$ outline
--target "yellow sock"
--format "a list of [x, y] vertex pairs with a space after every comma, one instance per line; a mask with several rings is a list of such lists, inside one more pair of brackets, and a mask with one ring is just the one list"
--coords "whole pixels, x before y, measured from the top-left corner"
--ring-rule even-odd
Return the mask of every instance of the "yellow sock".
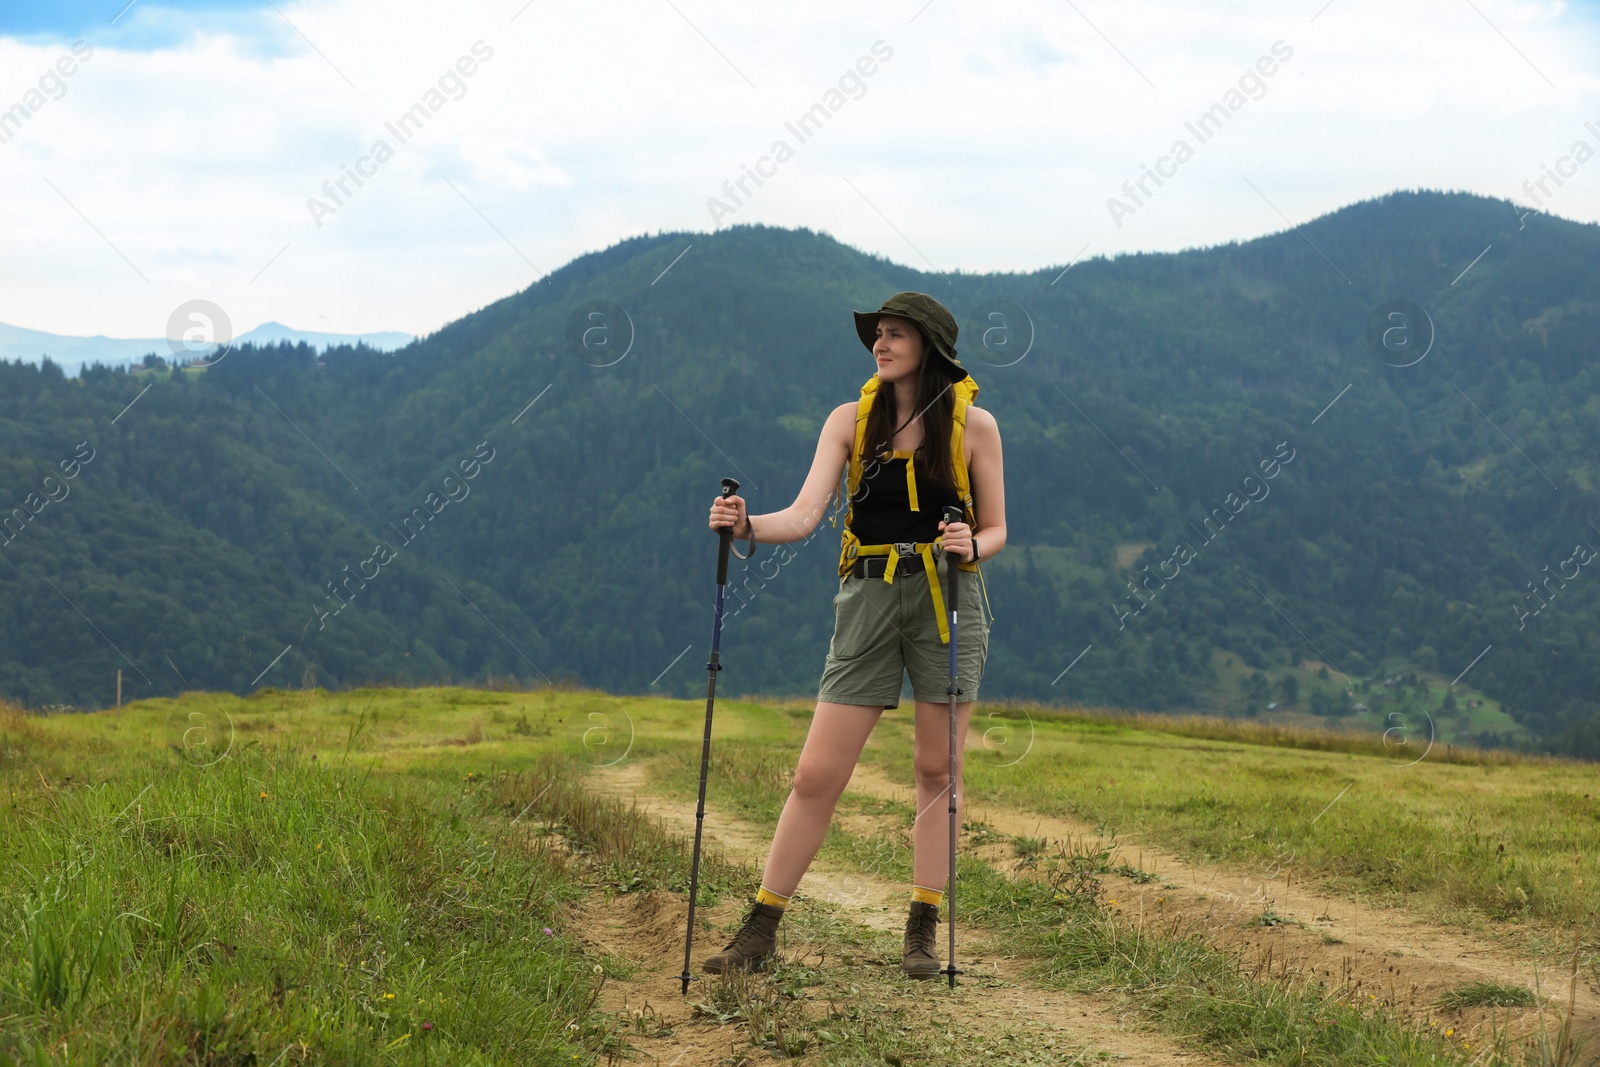
[[791, 897], [776, 894], [762, 886], [756, 896], [756, 903], [763, 904], [785, 909]]
[[939, 907], [942, 903], [943, 891], [913, 885], [911, 895], [912, 901], [919, 901]]

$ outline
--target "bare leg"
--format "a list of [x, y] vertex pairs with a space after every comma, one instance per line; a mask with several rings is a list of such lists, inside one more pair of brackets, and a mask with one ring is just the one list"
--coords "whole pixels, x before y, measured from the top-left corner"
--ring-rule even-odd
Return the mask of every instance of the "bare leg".
[[[913, 884], [931, 889], [945, 891], [949, 872], [949, 806], [946, 800], [950, 782], [949, 751], [949, 704], [917, 701], [915, 715], [915, 770], [918, 814], [914, 826]], [[964, 811], [964, 744], [973, 705], [971, 701], [956, 704], [956, 745], [957, 751], [956, 788], [957, 826], [959, 830]]]
[[839, 799], [852, 774], [867, 739], [882, 713], [881, 707], [818, 702], [798, 764], [791, 791], [778, 822], [761, 883], [771, 892], [790, 897], [822, 844]]

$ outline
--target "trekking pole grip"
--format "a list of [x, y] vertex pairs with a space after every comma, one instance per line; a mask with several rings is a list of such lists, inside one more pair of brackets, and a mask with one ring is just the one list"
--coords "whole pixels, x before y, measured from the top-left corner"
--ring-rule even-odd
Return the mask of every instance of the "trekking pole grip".
[[[947, 574], [949, 578], [947, 583], [949, 587], [946, 597], [949, 609], [953, 614], [956, 610], [958, 597], [956, 585], [958, 568], [960, 561], [952, 555], [947, 555]], [[946, 505], [943, 517], [946, 525], [962, 521], [963, 513], [959, 507], [952, 505]]]
[[[725, 585], [727, 580], [728, 561], [732, 543], [732, 526], [718, 528], [720, 540], [717, 575], [717, 585]], [[721, 496], [724, 500], [738, 492], [739, 482], [735, 479], [724, 477], [721, 481]]]

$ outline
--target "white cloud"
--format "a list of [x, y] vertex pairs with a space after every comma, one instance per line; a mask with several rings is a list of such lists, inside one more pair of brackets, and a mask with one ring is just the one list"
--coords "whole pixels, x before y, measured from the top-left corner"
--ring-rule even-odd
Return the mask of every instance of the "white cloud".
[[[226, 307], [239, 330], [271, 318], [306, 329], [431, 331], [579, 255], [638, 233], [711, 227], [707, 205], [881, 38], [895, 53], [739, 210], [735, 220], [810, 227], [913, 266], [963, 270], [1040, 269], [1089, 253], [1193, 247], [1284, 229], [1245, 177], [1295, 222], [1395, 188], [1454, 188], [1510, 198], [1600, 119], [1600, 88], [1590, 71], [1597, 23], [1564, 6], [1484, 0], [1397, 5], [1364, 0], [1198, 7], [1154, 0], [1078, 4], [1079, 11], [1024, 1], [997, 14], [938, 0], [885, 7], [823, 2], [786, 12], [710, 0], [571, 6], [482, 2], [381, 5], [370, 0], [287, 3], [248, 14], [178, 16], [144, 0], [125, 16], [136, 36], [162, 27], [169, 44], [141, 51], [90, 38], [95, 53], [0, 151], [0, 219], [11, 253], [0, 264], [0, 321], [57, 332], [149, 337], [181, 301], [203, 296]], [[1253, 98], [1119, 229], [1105, 207], [1279, 39], [1295, 50]], [[19, 101], [67, 48], [0, 38], [0, 108]], [[381, 140], [394, 152], [317, 228], [306, 205]], [[1600, 220], [1600, 169], [1583, 168], [1550, 204], [1565, 217]], [[461, 84], [404, 144], [385, 128], [444, 78]], [[449, 73], [480, 39], [494, 53], [469, 76]]]

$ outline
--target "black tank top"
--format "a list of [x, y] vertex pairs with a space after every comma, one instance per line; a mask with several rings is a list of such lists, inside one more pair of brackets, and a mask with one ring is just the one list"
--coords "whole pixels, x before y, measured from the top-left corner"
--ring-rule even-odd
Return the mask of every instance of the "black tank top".
[[868, 545], [907, 542], [932, 542], [941, 534], [938, 527], [945, 505], [960, 506], [960, 500], [954, 488], [935, 482], [920, 471], [917, 479], [918, 511], [911, 512], [905, 467], [909, 460], [874, 461], [864, 456], [862, 466], [862, 478], [852, 499], [853, 511], [849, 528], [863, 543]]

